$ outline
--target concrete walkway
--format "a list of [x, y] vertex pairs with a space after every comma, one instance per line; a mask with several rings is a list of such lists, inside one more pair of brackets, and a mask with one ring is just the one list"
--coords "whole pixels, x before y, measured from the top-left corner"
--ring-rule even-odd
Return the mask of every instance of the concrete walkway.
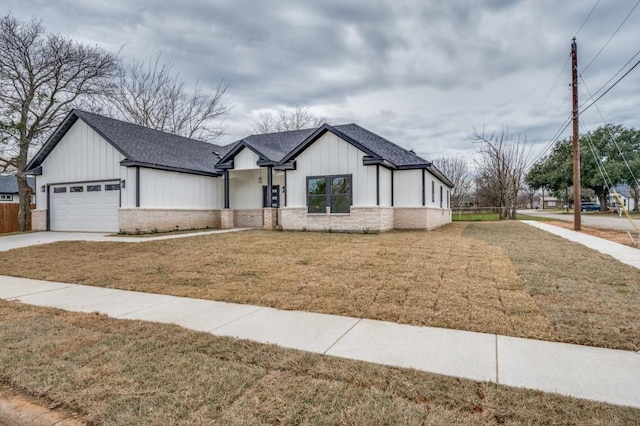
[[521, 222], [564, 238], [570, 241], [578, 243], [604, 254], [608, 255], [623, 263], [634, 267], [640, 269], [640, 250], [601, 238], [579, 232], [548, 224], [543, 222], [522, 220]]
[[36, 305], [82, 312], [100, 312], [116, 318], [171, 323], [220, 336], [229, 336], [327, 355], [477, 380], [533, 389], [597, 401], [640, 408], [640, 354], [628, 351], [614, 350], [447, 329], [413, 326], [381, 321], [296, 311], [284, 311], [265, 307], [227, 303], [95, 287], [0, 276], [0, 298]]
[[178, 233], [169, 233], [164, 235], [152, 236], [113, 236], [112, 234], [79, 232], [58, 232], [54, 231], [40, 232], [17, 233], [6, 235], [0, 235], [0, 251], [6, 251], [12, 249], [52, 243], [60, 241], [83, 241], [106, 242], [120, 242], [137, 243], [161, 240], [185, 238], [213, 234], [243, 231], [249, 228], [233, 228], [233, 229]]

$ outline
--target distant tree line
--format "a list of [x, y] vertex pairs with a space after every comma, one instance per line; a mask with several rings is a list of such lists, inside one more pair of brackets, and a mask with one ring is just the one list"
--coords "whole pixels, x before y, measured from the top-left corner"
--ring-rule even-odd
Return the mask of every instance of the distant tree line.
[[[640, 187], [638, 181], [640, 177], [640, 131], [633, 128], [626, 128], [620, 125], [608, 124], [580, 136], [581, 182], [586, 193], [592, 193], [598, 198], [602, 210], [606, 210], [608, 197], [612, 187], [620, 185], [628, 185], [630, 189], [630, 194], [634, 201], [635, 210], [639, 212]], [[567, 204], [574, 202], [570, 189], [573, 184], [573, 160], [571, 139], [566, 139], [556, 143], [550, 154], [539, 160], [531, 167], [526, 176], [526, 181], [529, 186], [547, 191], [559, 199], [564, 199]]]

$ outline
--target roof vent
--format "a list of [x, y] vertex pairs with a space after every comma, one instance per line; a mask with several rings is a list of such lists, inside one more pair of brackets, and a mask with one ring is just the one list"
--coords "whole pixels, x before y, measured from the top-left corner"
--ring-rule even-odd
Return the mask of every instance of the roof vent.
[[414, 155], [416, 155], [415, 151], [412, 149], [410, 149], [409, 152]]

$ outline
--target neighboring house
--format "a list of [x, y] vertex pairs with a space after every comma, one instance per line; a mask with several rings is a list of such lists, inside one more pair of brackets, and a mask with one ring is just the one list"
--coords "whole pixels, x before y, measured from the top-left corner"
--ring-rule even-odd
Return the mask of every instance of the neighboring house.
[[450, 199], [451, 183], [432, 163], [403, 148], [354, 124], [335, 126], [324, 125], [319, 128], [249, 136], [229, 146], [220, 146], [177, 136], [75, 109], [69, 114], [28, 165], [28, 172], [36, 176], [36, 208], [33, 212], [33, 229], [48, 230], [126, 232], [212, 227], [217, 228], [250, 227], [270, 229], [356, 231], [384, 231], [392, 229], [431, 229], [451, 222]]
[[548, 196], [544, 198], [542, 208], [545, 209], [559, 209], [564, 207], [562, 200], [557, 198]]
[[[0, 175], [0, 203], [19, 203], [19, 199], [17, 179], [14, 175]], [[35, 177], [28, 177], [27, 180], [30, 187], [35, 190]]]
[[[620, 197], [625, 208], [629, 211], [633, 211], [635, 208], [634, 200], [631, 194], [631, 188], [627, 185], [620, 185], [615, 187], [615, 191], [617, 192]], [[619, 203], [617, 198], [611, 191], [608, 196], [608, 206], [613, 207], [617, 207]]]

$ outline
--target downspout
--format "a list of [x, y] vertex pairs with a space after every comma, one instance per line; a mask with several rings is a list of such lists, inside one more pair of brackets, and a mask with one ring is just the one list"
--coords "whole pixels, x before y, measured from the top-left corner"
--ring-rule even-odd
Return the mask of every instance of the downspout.
[[380, 207], [380, 168], [379, 164], [376, 164], [376, 205]]
[[136, 168], [136, 189], [135, 187], [136, 193], [136, 208], [140, 208], [140, 168], [138, 165]]
[[425, 206], [426, 204], [426, 186], [425, 173], [425, 169], [421, 169], [422, 171], [422, 206]]

